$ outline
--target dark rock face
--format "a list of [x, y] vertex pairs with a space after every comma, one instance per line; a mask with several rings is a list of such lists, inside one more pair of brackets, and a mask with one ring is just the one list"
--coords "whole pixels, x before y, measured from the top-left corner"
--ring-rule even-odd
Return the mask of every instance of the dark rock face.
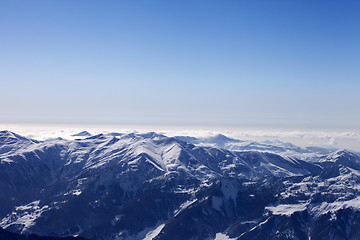
[[23, 235], [7, 231], [7, 230], [0, 228], [0, 240], [86, 240], [85, 238], [79, 237], [57, 237], [39, 236], [34, 234], [28, 235]]
[[[253, 151], [240, 152], [211, 147], [201, 147], [176, 139], [154, 133], [144, 134], [102, 134], [72, 141], [59, 139], [40, 142], [3, 130], [0, 134], [0, 226], [15, 233], [60, 237], [79, 235], [89, 239], [165, 239], [214, 239], [217, 234], [222, 233], [234, 239], [336, 239], [359, 239], [360, 207], [360, 157], [348, 151], [339, 151], [309, 162], [293, 158], [285, 158], [275, 154]], [[223, 136], [217, 136], [212, 142], [231, 141]]]

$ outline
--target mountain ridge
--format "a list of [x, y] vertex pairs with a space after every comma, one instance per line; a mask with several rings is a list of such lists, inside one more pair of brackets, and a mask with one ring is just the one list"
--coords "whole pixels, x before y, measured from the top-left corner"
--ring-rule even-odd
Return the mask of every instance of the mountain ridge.
[[[290, 216], [303, 212], [303, 216], [311, 216], [315, 222], [327, 212], [321, 207], [332, 207], [337, 214], [342, 209], [354, 208], [355, 213], [357, 206], [354, 201], [360, 196], [357, 188], [351, 190], [348, 186], [355, 186], [360, 180], [357, 164], [351, 164], [343, 159], [356, 163], [360, 161], [357, 155], [347, 151], [339, 151], [319, 158], [315, 161], [306, 161], [291, 157], [285, 157], [272, 153], [253, 151], [231, 151], [223, 148], [197, 145], [151, 132], [147, 134], [100, 134], [72, 140], [56, 139], [41, 141], [29, 141], [22, 138], [23, 146], [17, 146], [18, 142], [9, 142], [20, 148], [0, 154], [0, 190], [4, 193], [0, 199], [3, 204], [0, 214], [0, 227], [20, 233], [31, 233], [61, 237], [72, 235], [78, 235], [91, 239], [144, 239], [147, 235], [157, 239], [172, 239], [175, 235], [180, 239], [202, 239], [214, 237], [219, 233], [242, 239], [253, 231], [261, 219], [272, 218], [271, 222], [278, 223]], [[180, 225], [193, 229], [188, 235], [184, 235]], [[315, 234], [315, 229], [307, 233], [303, 232], [299, 235]], [[8, 141], [0, 142], [0, 148], [4, 145], [9, 145]], [[199, 219], [201, 225], [193, 223], [194, 219]], [[325, 200], [331, 205], [323, 205]]]

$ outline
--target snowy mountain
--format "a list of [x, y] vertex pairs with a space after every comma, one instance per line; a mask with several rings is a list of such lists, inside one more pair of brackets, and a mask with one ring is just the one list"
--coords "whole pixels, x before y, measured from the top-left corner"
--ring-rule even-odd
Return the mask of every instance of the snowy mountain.
[[72, 135], [70, 136], [77, 137], [88, 137], [92, 135], [87, 131], [83, 131]]
[[241, 140], [228, 137], [220, 134], [214, 136], [199, 138], [188, 136], [175, 136], [175, 138], [189, 143], [201, 146], [208, 146], [222, 148], [233, 151], [256, 151], [267, 152], [271, 153], [278, 154], [284, 157], [293, 157], [304, 160], [313, 160], [325, 154], [329, 154], [337, 149], [330, 148], [314, 147], [300, 147], [293, 144], [284, 142], [277, 140], [268, 140], [260, 142], [253, 141], [249, 140]]
[[[157, 133], [137, 134], [122, 134], [112, 133], [89, 136], [84, 132], [80, 134], [82, 138], [73, 140], [55, 139], [36, 141], [8, 131], [0, 131], [0, 138], [0, 220], [0, 227], [12, 232], [60, 237], [77, 235], [90, 239], [211, 239], [221, 236], [237, 239], [310, 239], [358, 239], [358, 222], [356, 217], [360, 207], [360, 157], [345, 150], [321, 156], [312, 161], [306, 161], [263, 151], [230, 151], [228, 143], [237, 144], [242, 142], [220, 135], [206, 141], [215, 146], [205, 146], [196, 138], [167, 137]], [[319, 232], [318, 226], [326, 230]]]

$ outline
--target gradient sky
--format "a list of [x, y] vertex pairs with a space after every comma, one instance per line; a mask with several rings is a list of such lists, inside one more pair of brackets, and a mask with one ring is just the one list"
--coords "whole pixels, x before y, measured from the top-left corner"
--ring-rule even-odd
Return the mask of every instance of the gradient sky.
[[237, 0], [220, 1], [204, 0], [161, 1], [157, 0], [135, 1], [44, 0], [24, 1], [0, 1], [0, 123], [45, 123], [114, 124], [215, 125], [220, 126], [360, 129], [360, 1], [308, 0], [241, 1]]

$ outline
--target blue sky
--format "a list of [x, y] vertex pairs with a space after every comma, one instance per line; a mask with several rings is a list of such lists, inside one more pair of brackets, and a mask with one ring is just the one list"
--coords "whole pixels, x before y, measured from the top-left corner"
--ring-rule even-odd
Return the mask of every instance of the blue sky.
[[360, 129], [360, 67], [360, 1], [313, 0], [237, 1], [87, 1], [83, 0], [41, 1], [14, 1], [0, 1], [0, 73], [1, 89], [0, 122], [7, 123], [149, 124], [254, 127], [327, 128]]

